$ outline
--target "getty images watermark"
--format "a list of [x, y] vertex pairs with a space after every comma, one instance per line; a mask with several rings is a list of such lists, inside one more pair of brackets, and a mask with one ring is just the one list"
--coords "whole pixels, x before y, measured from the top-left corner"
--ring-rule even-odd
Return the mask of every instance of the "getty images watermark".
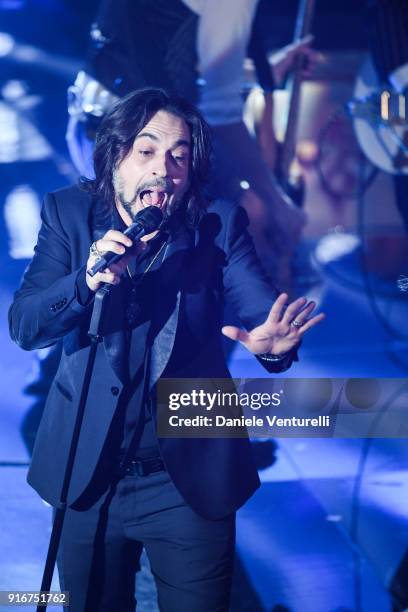
[[161, 379], [157, 388], [157, 430], [159, 437], [277, 437], [408, 437], [408, 422], [406, 407], [408, 403], [408, 379], [269, 379]]

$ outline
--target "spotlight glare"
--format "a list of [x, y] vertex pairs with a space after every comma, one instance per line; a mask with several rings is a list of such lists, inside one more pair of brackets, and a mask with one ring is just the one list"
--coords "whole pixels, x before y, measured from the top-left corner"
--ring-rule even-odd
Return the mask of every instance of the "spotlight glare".
[[402, 275], [398, 278], [397, 283], [397, 285], [400, 291], [404, 292], [408, 292], [408, 276], [404, 275]]
[[8, 34], [4, 32], [0, 32], [0, 57], [4, 57], [10, 54], [15, 46], [15, 42], [13, 37]]

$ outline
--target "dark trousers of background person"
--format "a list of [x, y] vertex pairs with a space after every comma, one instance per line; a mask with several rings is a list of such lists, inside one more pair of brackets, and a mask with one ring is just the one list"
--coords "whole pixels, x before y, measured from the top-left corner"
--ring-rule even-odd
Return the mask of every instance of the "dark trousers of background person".
[[70, 612], [129, 612], [135, 610], [135, 574], [139, 568], [139, 560], [144, 546], [157, 587], [159, 608], [163, 612], [228, 612], [235, 544], [235, 513], [221, 520], [207, 520], [196, 514], [184, 501], [166, 472], [162, 471], [145, 476], [127, 476], [115, 482], [103, 496], [88, 509], [83, 502], [81, 510], [67, 509], [58, 559], [61, 590], [70, 591]]

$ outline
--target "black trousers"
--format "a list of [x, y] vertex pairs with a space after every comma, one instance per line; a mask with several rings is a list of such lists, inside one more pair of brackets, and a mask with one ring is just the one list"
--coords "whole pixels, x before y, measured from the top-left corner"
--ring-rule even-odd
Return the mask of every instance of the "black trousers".
[[166, 472], [159, 472], [144, 477], [134, 476], [122, 478], [92, 507], [84, 511], [67, 509], [58, 559], [61, 590], [70, 591], [70, 612], [134, 612], [136, 605], [134, 591], [136, 574], [142, 549], [146, 549], [157, 588], [159, 608], [163, 612], [227, 612], [230, 593], [235, 543], [235, 513], [222, 520], [210, 521], [198, 516], [184, 501]]

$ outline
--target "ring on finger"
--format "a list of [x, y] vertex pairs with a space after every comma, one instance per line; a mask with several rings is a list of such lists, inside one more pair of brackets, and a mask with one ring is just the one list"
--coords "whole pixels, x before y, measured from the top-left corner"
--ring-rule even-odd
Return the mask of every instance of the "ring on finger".
[[98, 247], [96, 242], [93, 242], [90, 247], [89, 255], [97, 258], [100, 259], [103, 257], [103, 253], [99, 251]]
[[299, 321], [295, 319], [291, 322], [291, 326], [295, 327], [296, 328], [301, 328], [304, 323], [303, 321]]

